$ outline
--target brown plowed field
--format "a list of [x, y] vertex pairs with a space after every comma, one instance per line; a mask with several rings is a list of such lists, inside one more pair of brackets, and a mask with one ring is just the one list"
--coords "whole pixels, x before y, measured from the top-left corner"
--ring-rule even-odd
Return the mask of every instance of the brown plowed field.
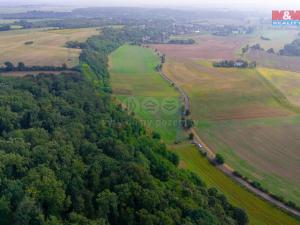
[[248, 37], [238, 37], [234, 36], [226, 37], [222, 37], [210, 35], [200, 35], [194, 38], [198, 44], [190, 45], [182, 45], [166, 44], [162, 44], [152, 45], [152, 47], [157, 49], [161, 52], [166, 54], [168, 56], [173, 58], [182, 59], [192, 58], [197, 59], [229, 59], [236, 58], [236, 52], [243, 46], [247, 43]]

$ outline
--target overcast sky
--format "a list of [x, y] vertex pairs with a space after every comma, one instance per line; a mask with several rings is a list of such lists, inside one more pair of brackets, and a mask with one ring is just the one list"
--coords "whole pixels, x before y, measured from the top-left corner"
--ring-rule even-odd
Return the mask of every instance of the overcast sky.
[[64, 0], [60, 1], [46, 0], [0, 0], [1, 6], [5, 3], [14, 4], [38, 4], [42, 3], [51, 4], [61, 4], [77, 6], [151, 6], [176, 7], [180, 6], [191, 7], [204, 7], [237, 8], [246, 8], [250, 7], [252, 8], [285, 9], [289, 9], [300, 10], [300, 0]]

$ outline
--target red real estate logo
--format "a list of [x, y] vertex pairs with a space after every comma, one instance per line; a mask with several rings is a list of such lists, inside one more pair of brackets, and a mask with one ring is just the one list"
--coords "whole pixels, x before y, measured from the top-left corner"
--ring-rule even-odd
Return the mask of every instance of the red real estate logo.
[[295, 11], [293, 10], [273, 10], [272, 13], [272, 20], [300, 20], [300, 10]]

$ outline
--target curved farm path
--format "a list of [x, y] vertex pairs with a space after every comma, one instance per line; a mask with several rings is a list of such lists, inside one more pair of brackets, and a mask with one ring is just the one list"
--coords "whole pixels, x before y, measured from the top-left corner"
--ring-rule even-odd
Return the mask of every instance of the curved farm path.
[[[252, 186], [249, 183], [238, 177], [233, 174], [234, 170], [233, 168], [226, 164], [216, 166], [217, 168], [247, 189], [263, 199], [269, 202], [283, 210], [289, 213], [298, 217], [300, 217], [300, 213], [299, 211], [294, 209], [287, 206], [281, 202], [271, 197], [271, 196]], [[191, 105], [189, 96], [186, 93], [183, 89], [166, 75], [164, 74], [162, 70], [159, 70], [159, 74], [160, 74], [162, 78], [174, 86], [175, 88], [179, 92], [184, 103], [185, 111], [187, 110], [191, 113]], [[194, 134], [194, 141], [196, 145], [201, 144], [203, 149], [204, 149], [207, 154], [207, 158], [211, 161], [215, 161], [214, 160], [216, 154], [210, 147], [209, 148], [201, 138], [195, 129], [196, 128], [191, 128], [189, 131]]]

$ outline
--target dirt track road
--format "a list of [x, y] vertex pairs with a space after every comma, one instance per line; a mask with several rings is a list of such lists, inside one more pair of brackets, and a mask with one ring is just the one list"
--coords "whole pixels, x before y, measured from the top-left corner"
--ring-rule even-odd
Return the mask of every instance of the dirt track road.
[[[225, 164], [216, 167], [220, 170], [235, 181], [247, 189], [263, 199], [269, 202], [287, 212], [298, 217], [300, 217], [300, 213], [299, 211], [294, 209], [287, 206], [281, 202], [273, 198], [267, 194], [256, 188], [252, 186], [248, 183], [242, 179], [238, 177], [233, 174], [234, 170], [229, 165]], [[167, 81], [174, 86], [176, 90], [180, 93], [182, 99], [183, 99], [185, 110], [191, 112], [191, 106], [189, 97], [184, 90], [173, 81], [161, 71], [159, 71], [159, 72], [163, 79]], [[210, 148], [205, 143], [200, 137], [197, 131], [193, 128], [192, 129], [191, 127], [190, 132], [194, 134], [194, 141], [196, 144], [200, 144], [204, 147], [203, 148], [207, 154], [207, 158], [212, 162], [215, 158], [215, 152]]]
[[[300, 212], [285, 205], [282, 202], [278, 201], [267, 194], [252, 186], [248, 183], [242, 179], [233, 175], [234, 170], [229, 165], [225, 164], [216, 167], [222, 171], [222, 172], [231, 177], [231, 178], [245, 187], [249, 190], [253, 192], [260, 197], [270, 202], [280, 208], [290, 213], [299, 217], [300, 217]], [[193, 127], [191, 131], [194, 135], [195, 142], [201, 144], [207, 153], [207, 158], [211, 161], [213, 161], [215, 157], [215, 153], [204, 143], [197, 133]]]

